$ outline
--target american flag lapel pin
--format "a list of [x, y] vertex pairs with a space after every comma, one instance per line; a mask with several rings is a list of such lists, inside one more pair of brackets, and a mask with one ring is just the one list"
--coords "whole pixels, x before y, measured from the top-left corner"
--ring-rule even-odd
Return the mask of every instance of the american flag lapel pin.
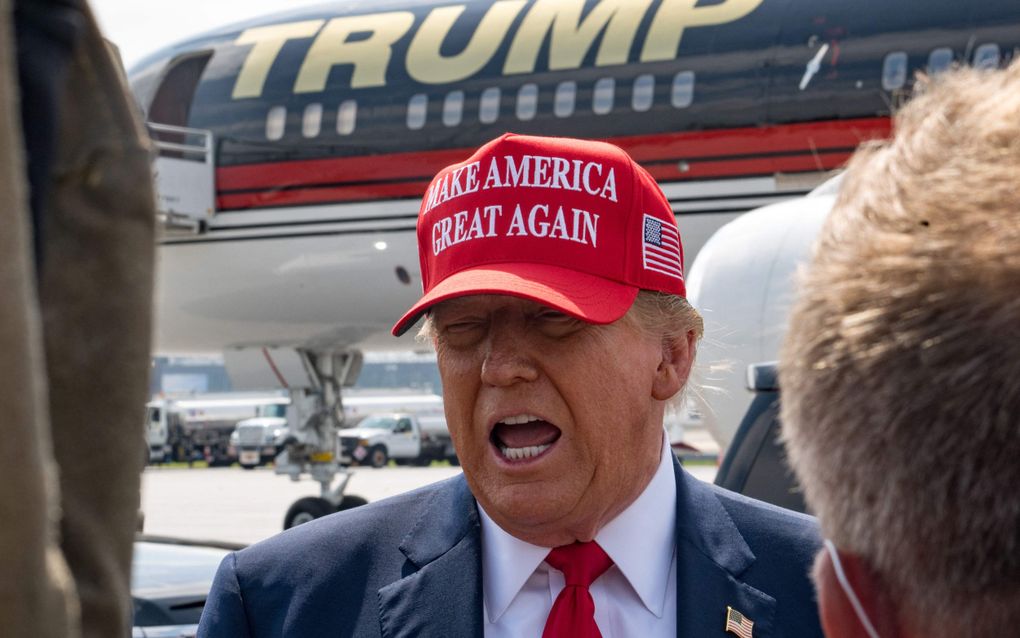
[[743, 638], [752, 638], [752, 633], [754, 622], [736, 610], [731, 607], [727, 606], [727, 616], [725, 630]]

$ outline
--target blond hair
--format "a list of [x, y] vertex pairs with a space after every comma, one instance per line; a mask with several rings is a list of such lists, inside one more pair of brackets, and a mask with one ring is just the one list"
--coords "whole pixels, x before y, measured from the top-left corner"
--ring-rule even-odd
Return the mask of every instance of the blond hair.
[[957, 70], [934, 79], [895, 117], [895, 138], [861, 148], [850, 163], [837, 202], [821, 233], [810, 268], [801, 276], [799, 297], [781, 355], [782, 417], [791, 460], [825, 532], [839, 546], [864, 558], [887, 582], [909, 624], [933, 636], [994, 635], [1020, 625], [1020, 267], [1020, 65], [1001, 71]]
[[[688, 332], [694, 332], [696, 341], [702, 337], [704, 331], [702, 317], [683, 296], [647, 290], [640, 290], [633, 304], [623, 319], [631, 322], [633, 326], [646, 332], [669, 340], [684, 338]], [[416, 337], [419, 342], [431, 343], [435, 335], [435, 330], [430, 313], [426, 313], [421, 327]]]

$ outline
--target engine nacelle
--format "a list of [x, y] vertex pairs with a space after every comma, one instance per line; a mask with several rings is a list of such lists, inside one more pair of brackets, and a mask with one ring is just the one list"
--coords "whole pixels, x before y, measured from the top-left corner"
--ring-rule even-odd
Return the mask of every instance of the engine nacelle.
[[815, 237], [834, 202], [841, 178], [836, 176], [804, 197], [752, 210], [719, 229], [704, 246], [690, 268], [687, 280], [688, 297], [705, 319], [705, 336], [699, 347], [690, 394], [702, 420], [722, 447], [728, 445], [753, 397], [747, 388], [746, 373], [748, 365], [777, 359], [794, 297], [796, 270], [809, 260]]

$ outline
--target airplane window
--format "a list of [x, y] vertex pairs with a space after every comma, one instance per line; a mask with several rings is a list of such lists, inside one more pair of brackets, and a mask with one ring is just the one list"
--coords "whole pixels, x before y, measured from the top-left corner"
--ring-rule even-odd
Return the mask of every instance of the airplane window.
[[448, 127], [453, 127], [459, 125], [462, 119], [464, 98], [464, 91], [457, 90], [449, 92], [444, 100], [442, 118], [443, 124]]
[[906, 82], [908, 58], [905, 52], [900, 51], [887, 54], [883, 62], [882, 81], [883, 90], [890, 91], [902, 88]]
[[321, 103], [313, 103], [306, 106], [304, 112], [302, 120], [302, 135], [306, 138], [312, 138], [317, 137], [321, 129], [321, 125], [323, 108]]
[[974, 54], [973, 66], [979, 69], [997, 69], [1001, 60], [1001, 53], [999, 45], [994, 43], [989, 43], [978, 46]]
[[615, 91], [615, 80], [612, 78], [602, 78], [595, 83], [593, 97], [593, 111], [597, 114], [602, 115], [607, 114], [612, 111]]
[[632, 107], [634, 111], [641, 112], [647, 111], [651, 108], [654, 97], [655, 80], [653, 74], [642, 74], [634, 80], [632, 92]]
[[409, 101], [407, 111], [407, 127], [412, 130], [419, 130], [424, 127], [426, 120], [428, 101], [426, 94], [415, 94]]
[[537, 112], [538, 88], [536, 84], [532, 83], [528, 83], [520, 87], [517, 97], [516, 112], [517, 118], [521, 120], [530, 120], [534, 118]]
[[489, 124], [495, 122], [499, 115], [500, 100], [501, 92], [499, 88], [492, 87], [484, 90], [481, 95], [479, 106], [479, 118], [482, 123]]
[[337, 114], [337, 133], [343, 135], [350, 135], [354, 130], [356, 125], [357, 107], [357, 102], [354, 100], [345, 100], [340, 104]]
[[567, 81], [559, 84], [556, 89], [554, 101], [554, 114], [558, 117], [563, 118], [568, 117], [573, 114], [575, 107], [577, 84], [573, 81]]
[[273, 106], [268, 112], [266, 122], [266, 139], [273, 141], [278, 140], [282, 138], [284, 133], [286, 120], [286, 107], [282, 106]]
[[930, 54], [928, 60], [928, 74], [935, 75], [947, 71], [951, 66], [953, 59], [953, 54], [952, 49], [945, 47], [941, 47], [933, 50]]
[[671, 100], [672, 105], [676, 108], [685, 108], [691, 105], [693, 101], [695, 76], [693, 71], [683, 71], [675, 75], [672, 85]]

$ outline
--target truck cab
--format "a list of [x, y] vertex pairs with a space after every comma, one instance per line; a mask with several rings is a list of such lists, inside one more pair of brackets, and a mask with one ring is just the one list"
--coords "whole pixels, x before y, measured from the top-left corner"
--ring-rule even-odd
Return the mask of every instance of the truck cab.
[[288, 419], [289, 400], [282, 398], [280, 402], [256, 406], [256, 416], [238, 422], [231, 438], [231, 445], [236, 451], [239, 464], [247, 470], [271, 462], [282, 449], [287, 438], [290, 434]]
[[148, 450], [148, 463], [163, 463], [167, 458], [169, 435], [167, 424], [167, 410], [163, 401], [152, 401], [146, 404], [146, 439]]

